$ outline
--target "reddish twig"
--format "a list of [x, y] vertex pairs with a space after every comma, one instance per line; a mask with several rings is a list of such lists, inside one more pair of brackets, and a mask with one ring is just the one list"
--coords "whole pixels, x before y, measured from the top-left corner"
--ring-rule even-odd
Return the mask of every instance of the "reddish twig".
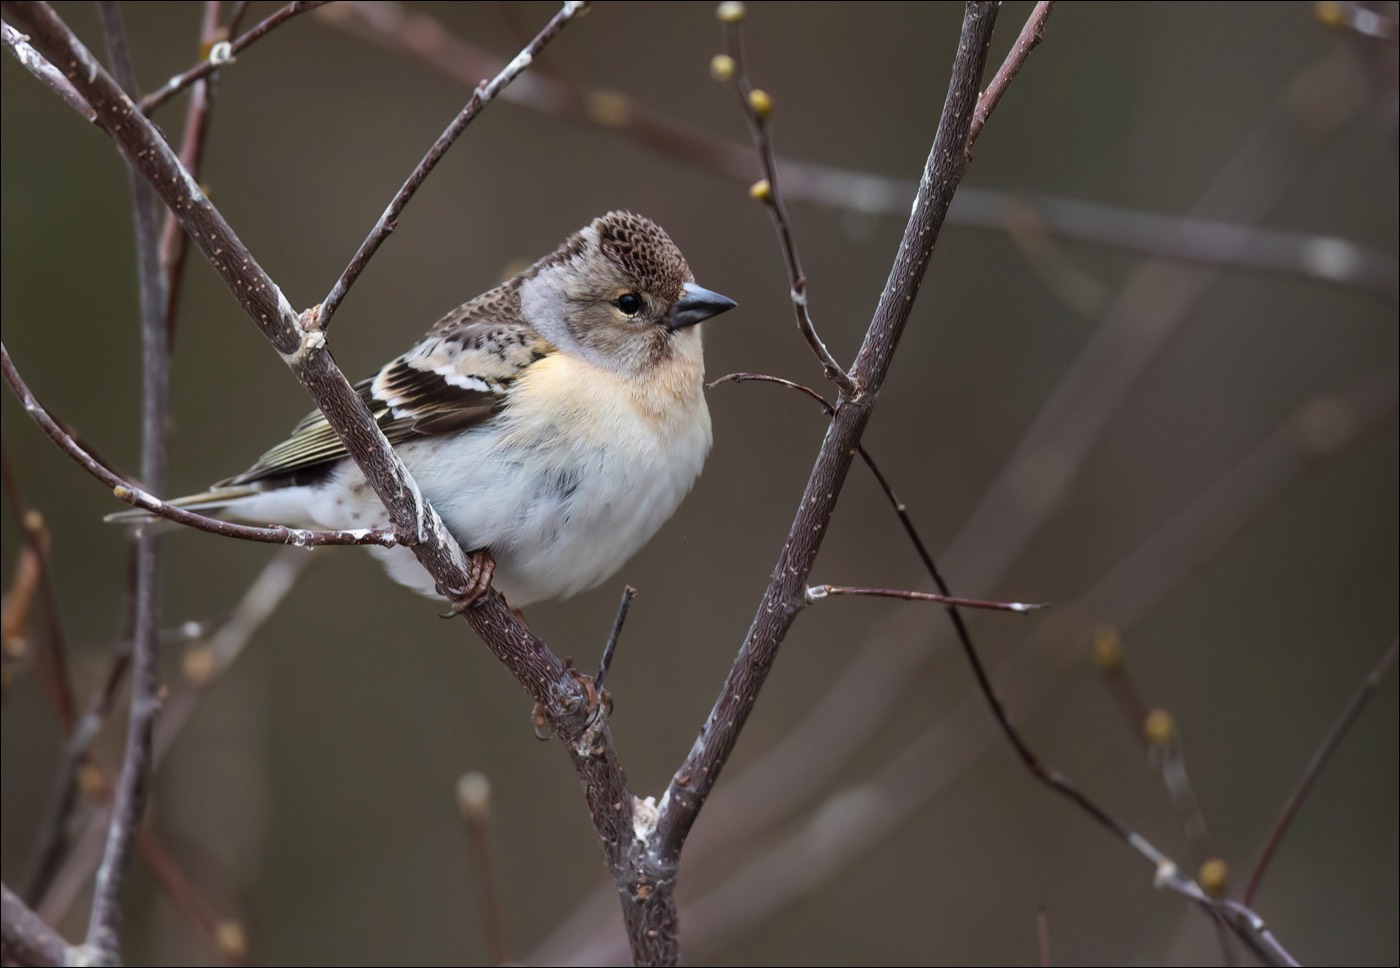
[[[52, 543], [44, 515], [27, 504], [11, 467], [7, 443], [0, 439], [0, 471], [12, 513], [21, 532], [25, 546], [34, 563], [37, 592], [44, 614], [46, 648], [38, 652], [37, 663], [42, 672], [41, 680], [52, 696], [64, 733], [71, 733], [76, 721], [76, 704], [68, 661], [67, 639], [51, 565]], [[13, 630], [5, 628], [7, 634]]]
[[484, 774], [473, 771], [463, 775], [457, 783], [457, 802], [471, 840], [471, 849], [480, 916], [487, 940], [487, 945], [492, 964], [505, 965], [510, 963], [509, 948], [502, 905], [499, 878], [491, 856], [489, 831], [491, 786], [488, 778]]
[[323, 332], [348, 292], [377, 250], [396, 228], [400, 215], [436, 165], [480, 112], [532, 64], [535, 57], [575, 18], [587, 11], [588, 3], [577, 0], [568, 0], [540, 32], [492, 79], [479, 84], [464, 107], [436, 140], [394, 196], [374, 227], [356, 252], [319, 307], [318, 323]]
[[172, 77], [158, 88], [141, 98], [139, 106], [142, 113], [149, 115], [157, 108], [184, 89], [232, 63], [234, 57], [281, 25], [303, 13], [324, 5], [329, 0], [299, 0], [281, 8], [229, 43], [226, 48], [214, 47], [204, 54], [205, 59], [193, 67]]
[[1365, 678], [1327, 734], [1305, 769], [1296, 787], [1287, 799], [1278, 817], [1267, 835], [1242, 896], [1243, 905], [1252, 905], [1264, 875], [1291, 825], [1321, 773], [1381, 682], [1395, 667], [1400, 644], [1399, 640], [1391, 643]]
[[[182, 164], [197, 179], [200, 173], [216, 89], [217, 74], [212, 74], [195, 82], [187, 108], [179, 154]], [[160, 263], [166, 284], [165, 324], [168, 343], [173, 343], [176, 326], [177, 310], [184, 277], [184, 269], [188, 248], [188, 237], [172, 212], [166, 211], [160, 240]], [[210, 51], [233, 30], [246, 5], [241, 4], [229, 26], [221, 29], [219, 21], [221, 3], [217, 0], [207, 0], [200, 38], [200, 51]]]
[[970, 153], [989, 117], [1021, 69], [1032, 50], [1039, 45], [1043, 37], [1045, 24], [1054, 6], [1054, 0], [1039, 0], [1028, 17], [1010, 51], [991, 81], [978, 99], [968, 137], [967, 151]]
[[753, 86], [744, 55], [741, 18], [724, 18], [725, 46], [729, 60], [723, 69], [730, 73], [730, 84], [742, 107], [764, 178], [752, 187], [751, 194], [767, 207], [772, 218], [787, 272], [791, 299], [798, 329], [822, 367], [827, 379], [834, 383], [843, 397], [858, 397], [862, 389], [837, 361], [817, 332], [808, 307], [807, 279], [802, 269], [793, 232], [783, 199], [772, 141], [770, 120], [772, 101], [767, 93]]
[[393, 529], [362, 529], [346, 531], [320, 531], [279, 526], [257, 527], [236, 524], [213, 518], [169, 504], [148, 493], [135, 483], [118, 475], [85, 449], [39, 402], [15, 367], [6, 348], [1, 345], [4, 378], [31, 418], [77, 464], [112, 489], [115, 496], [153, 515], [199, 530], [227, 537], [258, 542], [307, 547], [334, 545], [376, 545], [388, 547], [412, 543], [413, 535], [401, 536]]

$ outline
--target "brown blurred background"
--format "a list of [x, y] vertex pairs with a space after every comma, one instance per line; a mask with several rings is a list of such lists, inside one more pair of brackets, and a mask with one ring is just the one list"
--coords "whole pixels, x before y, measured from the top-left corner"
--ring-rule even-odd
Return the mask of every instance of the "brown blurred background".
[[[1397, 630], [1396, 47], [1323, 24], [1311, 4], [1064, 4], [978, 144], [966, 188], [1206, 217], [1343, 240], [1380, 253], [1380, 285], [1335, 284], [1289, 272], [1143, 273], [1140, 253], [1050, 237], [1022, 217], [1012, 229], [948, 225], [867, 438], [958, 592], [1061, 603], [1047, 618], [973, 614], [970, 625], [1035, 747], [1185, 866], [1190, 858], [1169, 799], [1089, 657], [1089, 628], [1116, 621], [1138, 686], [1175, 716], [1214, 848], [1242, 882], [1267, 829], [1323, 734]], [[574, 774], [560, 750], [531, 738], [527, 698], [464, 627], [388, 581], [366, 553], [330, 548], [204, 701], [156, 779], [150, 823], [217, 913], [244, 921], [253, 963], [480, 963], [489, 959], [453, 783], [467, 769], [484, 771], [494, 786], [493, 851], [515, 958], [600, 958], [617, 918]], [[1063, 963], [1214, 963], [1222, 957], [1208, 921], [1152, 886], [1149, 867], [1027, 776], [972, 695], [972, 678], [932, 606], [844, 599], [820, 603], [799, 619], [681, 869], [689, 958], [707, 963], [1034, 963], [1036, 905], [1047, 906], [1055, 961]], [[481, 116], [428, 182], [340, 312], [332, 345], [352, 379], [400, 351], [437, 317], [610, 207], [643, 211], [671, 231], [703, 283], [738, 299], [741, 308], [707, 327], [708, 371], [761, 370], [817, 384], [820, 374], [794, 329], [774, 233], [742, 182], [658, 153], [616, 133], [500, 101]], [[656, 539], [611, 582], [575, 600], [531, 607], [528, 620], [558, 652], [595, 664], [624, 581], [640, 587], [611, 677], [614, 733], [634, 791], [659, 794], [707, 714], [773, 565], [824, 426], [813, 405], [771, 386], [723, 386], [710, 392], [717, 446], [694, 493]], [[244, 53], [221, 81], [202, 182], [246, 243], [299, 308], [319, 300], [414, 163], [462, 103], [467, 89], [414, 56], [388, 50], [318, 13], [305, 15]], [[105, 140], [6, 57], [3, 69], [3, 311], [5, 343], [40, 397], [120, 467], [137, 466], [139, 365], [133, 247], [124, 166]], [[917, 177], [933, 133], [959, 24], [959, 4], [751, 4], [745, 32], [755, 82], [773, 93], [778, 150], [796, 159], [902, 179]], [[1394, 964], [1397, 954], [1397, 687], [1389, 675], [1299, 816], [1256, 905], [1302, 961]], [[308, 409], [306, 396], [205, 264], [192, 255], [174, 358], [172, 492], [185, 493], [243, 468]], [[712, 4], [600, 3], [547, 49], [537, 69], [569, 84], [618, 91], [664, 117], [730, 141], [747, 142], [740, 110], [706, 70], [720, 40]], [[81, 696], [97, 685], [123, 618], [124, 534], [99, 522], [117, 503], [44, 440], [7, 393], [3, 437], [22, 489], [52, 526], [54, 568]], [[816, 323], [841, 360], [858, 347], [905, 221], [907, 198], [874, 213], [791, 200]], [[14, 665], [3, 714], [3, 878], [20, 880], [62, 742], [35, 677]], [[868, 473], [855, 469], [813, 581], [927, 588], [924, 574]], [[166, 542], [166, 624], [224, 616], [273, 554], [271, 548], [180, 532]], [[218, 954], [139, 865], [128, 896], [129, 963], [219, 962]], [[148, 89], [193, 62], [202, 4], [125, 4], [134, 56]], [[506, 59], [553, 13], [552, 4], [410, 4], [472, 44]], [[790, 783], [776, 768], [758, 781], [745, 770], [790, 737], [818, 784], [741, 842], [726, 835], [760, 804], [780, 803]], [[1085, 438], [1082, 460], [1063, 440], [1037, 448], [1007, 491], [993, 488], [1026, 434], [1119, 378], [1126, 389], [1066, 423]], [[846, 669], [901, 654], [887, 685], [817, 706]], [[1031, 5], [1004, 7], [991, 60], [998, 64]], [[58, 12], [100, 49], [91, 5], [61, 5]], [[2, 553], [8, 588], [20, 543], [7, 514]], [[1203, 497], [1224, 510], [1164, 527]], [[1084, 608], [1067, 607], [1110, 573], [1116, 583]], [[185, 110], [180, 100], [157, 115], [174, 138]], [[71, 938], [86, 924], [82, 898], [61, 925]], [[121, 729], [113, 726], [98, 748], [116, 766]], [[794, 732], [813, 709], [828, 738]], [[1170, 327], [1138, 371], [1127, 359]], [[1189, 550], [1176, 556], [1151, 541], [1163, 533]], [[170, 649], [167, 681], [180, 683], [180, 651]], [[1363, 387], [1367, 413], [1338, 398]]]

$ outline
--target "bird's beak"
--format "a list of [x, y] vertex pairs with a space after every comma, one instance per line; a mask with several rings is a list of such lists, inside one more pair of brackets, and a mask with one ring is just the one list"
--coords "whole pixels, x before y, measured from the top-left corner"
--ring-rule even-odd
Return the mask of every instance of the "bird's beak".
[[683, 288], [683, 294], [672, 306], [664, 322], [673, 331], [695, 325], [735, 307], [737, 303], [729, 298], [691, 283], [686, 283]]

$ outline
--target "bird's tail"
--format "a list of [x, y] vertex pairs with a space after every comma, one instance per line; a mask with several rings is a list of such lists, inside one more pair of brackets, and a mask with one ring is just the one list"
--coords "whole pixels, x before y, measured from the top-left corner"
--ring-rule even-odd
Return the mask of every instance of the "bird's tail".
[[[231, 504], [260, 492], [257, 487], [249, 485], [217, 487], [207, 491], [170, 500], [165, 503], [185, 510], [216, 514]], [[109, 514], [104, 517], [104, 522], [130, 525], [145, 524], [161, 520], [160, 516], [141, 509], [135, 509]]]

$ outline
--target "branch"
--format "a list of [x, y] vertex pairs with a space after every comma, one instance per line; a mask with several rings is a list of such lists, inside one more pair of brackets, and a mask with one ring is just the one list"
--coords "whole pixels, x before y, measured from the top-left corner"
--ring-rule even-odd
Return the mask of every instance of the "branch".
[[578, 0], [566, 0], [563, 6], [537, 35], [489, 82], [484, 82], [476, 88], [465, 106], [437, 139], [400, 188], [321, 304], [319, 314], [319, 323], [323, 331], [327, 328], [334, 313], [377, 250], [394, 230], [404, 209], [430, 173], [466, 128], [493, 99], [532, 64], [535, 57], [576, 17], [586, 12], [589, 3]]
[[192, 84], [203, 79], [233, 62], [235, 56], [276, 28], [300, 14], [324, 5], [329, 0], [299, 0], [283, 7], [225, 46], [215, 45], [209, 49], [205, 60], [193, 67], [172, 77], [157, 89], [141, 99], [139, 107], [143, 114], [148, 115], [172, 97]]
[[148, 493], [135, 483], [118, 475], [85, 449], [38, 401], [14, 365], [7, 348], [0, 343], [4, 378], [31, 418], [70, 458], [113, 491], [115, 496], [149, 513], [182, 525], [221, 536], [258, 542], [307, 547], [334, 545], [377, 545], [387, 547], [408, 543], [393, 529], [359, 529], [347, 531], [318, 531], [281, 526], [259, 527], [234, 524], [169, 504]]
[[967, 150], [970, 156], [973, 147], [989, 117], [1019, 72], [1030, 53], [1042, 41], [1045, 24], [1054, 6], [1054, 0], [1039, 0], [1026, 22], [1003, 63], [978, 99], [968, 138]]
[[[11, 467], [7, 443], [0, 439], [0, 472], [13, 516], [21, 531], [27, 552], [32, 559], [47, 631], [46, 648], [38, 653], [37, 663], [45, 687], [52, 695], [64, 733], [72, 732], [76, 718], [76, 705], [68, 660], [63, 618], [54, 581], [51, 558], [52, 550], [51, 537], [43, 514], [27, 504]], [[4, 634], [19, 634], [20, 629], [8, 626], [12, 616], [7, 614]], [[16, 616], [16, 625], [23, 625], [23, 619]]]
[[1251, 874], [1242, 898], [1244, 905], [1251, 905], [1273, 857], [1296, 816], [1321, 773], [1381, 682], [1395, 668], [1400, 642], [1393, 641], [1371, 670], [1329, 731], [1309, 762], [1297, 786], [1289, 796], [1269, 833]]
[[0, 947], [5, 963], [29, 966], [60, 966], [72, 963], [69, 958], [76, 953], [55, 931], [10, 890], [7, 885], [0, 885]]
[[[81, 957], [86, 963], [120, 964], [122, 897], [133, 848], [144, 819], [153, 764], [152, 735], [161, 708], [158, 635], [161, 610], [160, 548], [156, 531], [143, 526], [135, 532], [134, 607], [130, 709], [122, 765], [116, 786], [104, 854], [96, 876], [88, 930]], [[136, 240], [142, 357], [141, 474], [148, 486], [163, 490], [167, 471], [169, 360], [164, 314], [167, 293], [159, 259], [159, 232], [156, 195], [132, 163], [127, 163]], [[98, 12], [115, 77], [132, 96], [139, 90], [118, 0], [99, 0]]]
[[687, 836], [731, 751], [777, 656], [778, 648], [805, 601], [806, 583], [879, 390], [907, 320], [953, 194], [966, 167], [965, 146], [973, 108], [996, 17], [996, 4], [968, 2], [948, 93], [914, 210], [911, 214], [890, 275], [851, 374], [864, 392], [861, 398], [843, 400], [834, 415], [768, 587], [734, 665], [692, 751], [675, 774], [662, 803], [652, 857], [663, 870], [674, 870]]
[[[1067, 198], [963, 187], [947, 215], [948, 224], [1006, 232], [1030, 220], [1048, 235], [1129, 252], [1201, 264], [1301, 277], [1317, 282], [1358, 288], [1395, 299], [1400, 290], [1394, 255], [1331, 236], [1272, 230], [1238, 222], [1152, 213]], [[504, 98], [529, 109], [611, 132], [672, 160], [746, 184], [753, 180], [752, 148], [681, 124], [618, 91], [576, 87], [548, 77], [528, 75], [503, 93]], [[429, 14], [398, 4], [371, 1], [323, 7], [317, 18], [396, 52], [409, 54], [466, 85], [499, 71], [503, 61], [454, 35]], [[869, 215], [905, 216], [918, 189], [916, 181], [778, 156], [776, 162], [786, 198]]]
[[1047, 608], [1048, 604], [1033, 604], [1014, 602], [1003, 602], [963, 598], [940, 594], [888, 588], [822, 584], [808, 587], [806, 591], [806, 602], [811, 603], [832, 596], [853, 595], [891, 598], [938, 603], [951, 607], [957, 607], [1025, 613]]
[[[36, 49], [58, 66], [91, 106], [121, 152], [147, 176], [211, 264], [313, 398], [384, 505], [395, 530], [417, 536], [411, 547], [440, 588], [468, 587], [468, 560], [382, 433], [360, 397], [332, 359], [315, 310], [300, 316], [200, 189], [160, 135], [47, 4], [3, 0], [2, 10], [31, 34]], [[551, 730], [563, 740], [579, 775], [607, 865], [619, 883], [635, 883], [629, 856], [634, 839], [633, 799], [612, 746], [609, 728], [586, 684], [510, 611], [496, 593], [461, 614], [533, 699], [546, 710]], [[625, 904], [624, 914], [635, 937], [645, 938], [646, 928], [635, 919], [636, 908]], [[572, 1], [560, 12], [565, 21], [583, 8]]]
[[802, 268], [791, 226], [783, 200], [772, 142], [770, 119], [773, 103], [767, 92], [753, 88], [743, 50], [742, 26], [743, 5], [721, 5], [719, 14], [724, 25], [726, 54], [713, 59], [711, 68], [717, 79], [728, 79], [743, 109], [764, 178], [752, 186], [751, 195], [766, 205], [772, 218], [788, 275], [790, 294], [798, 329], [822, 367], [826, 376], [846, 398], [859, 396], [860, 388], [833, 356], [817, 332], [808, 307], [807, 280]]

